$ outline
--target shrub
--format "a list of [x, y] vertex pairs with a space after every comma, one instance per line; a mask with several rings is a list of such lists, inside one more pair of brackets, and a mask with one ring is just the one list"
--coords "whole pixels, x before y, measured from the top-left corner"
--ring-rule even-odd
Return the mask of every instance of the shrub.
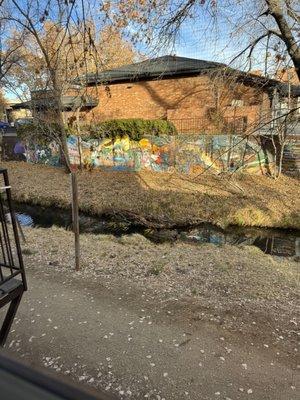
[[[139, 140], [148, 135], [158, 136], [165, 135], [173, 135], [177, 134], [176, 128], [170, 121], [162, 120], [125, 119], [115, 119], [102, 122], [81, 127], [81, 135], [93, 139], [109, 138], [114, 139], [119, 136], [123, 136], [127, 135], [132, 140]], [[59, 131], [58, 123], [47, 123], [35, 122], [33, 123], [17, 127], [17, 134], [20, 139], [25, 140], [43, 145], [46, 145], [53, 141]], [[70, 126], [65, 126], [67, 135], [77, 135], [78, 133], [74, 127]]]
[[46, 145], [53, 141], [59, 131], [58, 124], [54, 123], [32, 123], [28, 124], [25, 124], [17, 127], [17, 136], [22, 140], [37, 143], [41, 145]]
[[114, 139], [118, 136], [123, 136], [128, 135], [130, 139], [135, 140], [139, 140], [148, 135], [158, 136], [165, 135], [175, 135], [177, 132], [175, 126], [170, 121], [162, 120], [154, 120], [132, 119], [116, 119], [105, 121], [94, 125], [86, 126], [87, 133], [90, 138], [103, 138], [108, 137]]

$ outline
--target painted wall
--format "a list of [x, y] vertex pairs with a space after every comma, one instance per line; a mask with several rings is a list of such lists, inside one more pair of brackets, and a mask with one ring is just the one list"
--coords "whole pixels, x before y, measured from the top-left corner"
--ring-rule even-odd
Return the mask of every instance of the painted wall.
[[60, 151], [59, 147], [56, 143], [52, 142], [48, 147], [46, 147], [39, 145], [30, 143], [30, 144], [26, 143], [26, 158], [28, 162], [35, 163], [40, 163], [53, 166], [60, 166], [61, 162], [60, 161]]
[[[180, 135], [172, 137], [168, 136], [160, 137], [148, 136], [139, 141], [133, 141], [127, 137], [117, 138], [114, 142], [110, 139], [98, 139], [82, 140], [74, 136], [68, 137], [68, 145], [71, 164], [75, 166], [81, 165], [87, 169], [100, 168], [105, 170], [128, 171], [150, 170], [156, 172], [171, 172], [175, 171], [188, 174], [198, 173], [208, 168], [217, 172], [226, 171], [246, 170], [255, 173], [259, 172], [264, 173], [266, 160], [272, 160], [271, 155], [263, 150], [260, 144], [259, 138], [244, 138], [240, 136], [218, 135], [209, 136], [205, 135], [194, 136]], [[27, 152], [27, 158], [29, 162], [40, 162], [51, 165], [59, 165], [59, 149], [54, 145], [46, 149], [42, 149], [37, 146], [31, 146], [31, 150]]]

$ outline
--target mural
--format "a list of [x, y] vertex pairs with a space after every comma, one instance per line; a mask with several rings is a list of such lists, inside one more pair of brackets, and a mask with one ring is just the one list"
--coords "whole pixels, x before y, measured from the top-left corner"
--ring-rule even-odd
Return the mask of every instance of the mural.
[[26, 143], [26, 158], [28, 162], [36, 163], [40, 163], [55, 166], [60, 166], [60, 148], [54, 141], [47, 146], [48, 147], [35, 144], [30, 143], [30, 144]]
[[82, 164], [87, 168], [101, 167], [103, 169], [109, 169], [123, 171], [138, 171], [142, 169], [149, 169], [155, 171], [165, 171], [169, 170], [170, 166], [174, 166], [175, 143], [173, 137], [168, 137], [160, 138], [156, 137], [150, 138], [144, 138], [139, 141], [130, 140], [128, 136], [118, 137], [113, 141], [110, 139], [93, 139], [80, 142], [80, 148], [77, 148], [77, 152], [81, 151]]
[[[193, 137], [184, 137], [182, 136], [177, 139], [176, 164], [176, 168], [179, 172], [191, 174], [199, 172], [206, 169], [211, 169], [217, 172], [226, 171], [250, 170], [257, 171], [264, 167], [267, 161], [267, 157], [258, 141], [256, 137], [248, 138], [244, 138], [240, 136], [220, 135], [203, 135], [197, 138]], [[270, 160], [272, 155], [268, 155]]]
[[[102, 139], [82, 139], [75, 136], [70, 136], [67, 141], [71, 164], [75, 166], [81, 166], [87, 169], [100, 168], [104, 170], [129, 171], [150, 170], [156, 172], [168, 172], [177, 171], [181, 173], [191, 174], [198, 173], [206, 169], [211, 169], [217, 172], [246, 170], [254, 173], [262, 171], [267, 160], [272, 160], [272, 156], [262, 149], [258, 137], [245, 138], [240, 136], [226, 135], [180, 135], [176, 136], [166, 136], [160, 137], [146, 136], [139, 141], [130, 140], [128, 136], [118, 137], [114, 140], [108, 138]], [[60, 165], [59, 149], [57, 145], [52, 144], [46, 148], [35, 145], [27, 146], [28, 150], [26, 155], [29, 162], [39, 162], [51, 165]]]

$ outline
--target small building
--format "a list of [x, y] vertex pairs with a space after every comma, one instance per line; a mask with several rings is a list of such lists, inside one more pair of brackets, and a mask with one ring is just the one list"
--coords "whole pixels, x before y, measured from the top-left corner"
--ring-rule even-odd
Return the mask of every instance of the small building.
[[[36, 120], [46, 122], [53, 122], [57, 121], [57, 112], [56, 101], [51, 90], [47, 89], [43, 90], [31, 91], [31, 99], [27, 101], [13, 105], [12, 108], [14, 111], [22, 109], [27, 110]], [[74, 93], [71, 95], [66, 95], [61, 97], [61, 105], [63, 113], [64, 123], [71, 123], [83, 113], [87, 113], [92, 108], [96, 107], [98, 103], [97, 99], [93, 98], [90, 96], [84, 96], [79, 93]]]
[[31, 111], [27, 106], [25, 102], [25, 104], [20, 100], [16, 101], [14, 101], [8, 102], [5, 111], [7, 122], [12, 123], [21, 118], [27, 118], [32, 116]]

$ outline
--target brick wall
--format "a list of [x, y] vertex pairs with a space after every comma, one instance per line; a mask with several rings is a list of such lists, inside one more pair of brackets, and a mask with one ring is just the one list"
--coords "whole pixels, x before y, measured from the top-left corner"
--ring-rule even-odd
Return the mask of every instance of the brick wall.
[[[248, 127], [253, 127], [259, 118], [269, 110], [269, 101], [266, 94], [255, 88], [235, 83], [226, 84], [223, 80], [216, 81], [207, 76], [179, 78], [139, 82], [114, 84], [107, 86], [91, 87], [87, 89], [89, 94], [99, 99], [98, 106], [82, 115], [84, 122], [95, 122], [109, 119], [128, 118], [161, 119], [169, 119], [179, 125], [179, 121], [192, 119], [196, 121], [191, 129], [199, 132], [215, 133], [216, 125], [214, 111], [218, 105], [221, 115], [228, 120], [235, 118], [246, 118]], [[236, 106], [232, 106], [232, 100], [237, 100]]]

